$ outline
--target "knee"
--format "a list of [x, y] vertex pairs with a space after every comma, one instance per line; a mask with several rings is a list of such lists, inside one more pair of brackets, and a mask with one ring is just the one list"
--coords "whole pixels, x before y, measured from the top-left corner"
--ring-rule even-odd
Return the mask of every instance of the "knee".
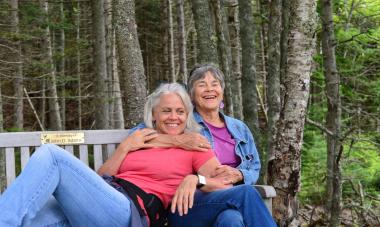
[[54, 144], [43, 144], [38, 148], [33, 156], [39, 156], [40, 158], [44, 157], [49, 158], [51, 158], [56, 159], [54, 158], [61, 156], [59, 155], [63, 155], [67, 152], [61, 152], [66, 150], [64, 150], [58, 146]]
[[239, 211], [234, 209], [227, 209], [220, 213], [217, 217], [214, 224], [214, 227], [238, 227], [245, 226], [244, 224], [243, 217]]

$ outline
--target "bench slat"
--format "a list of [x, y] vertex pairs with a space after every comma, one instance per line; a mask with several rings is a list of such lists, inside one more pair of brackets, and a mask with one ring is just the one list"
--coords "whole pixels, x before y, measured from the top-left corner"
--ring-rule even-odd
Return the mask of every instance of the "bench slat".
[[94, 170], [97, 171], [103, 163], [102, 150], [102, 145], [94, 145]]
[[114, 144], [107, 144], [107, 160], [110, 156], [111, 158], [111, 156], [115, 150], [116, 149], [116, 145]]
[[64, 146], [64, 149], [69, 152], [69, 153], [74, 154], [74, 149], [72, 145], [68, 145]]
[[15, 172], [15, 155], [14, 148], [7, 148], [5, 149], [6, 155], [6, 168], [7, 182], [7, 186], [9, 186], [14, 180], [16, 175]]
[[21, 147], [21, 167], [23, 170], [30, 158], [30, 148], [28, 147]]
[[86, 164], [88, 167], [89, 163], [88, 153], [88, 149], [87, 145], [80, 145], [79, 148], [79, 154], [80, 160]]

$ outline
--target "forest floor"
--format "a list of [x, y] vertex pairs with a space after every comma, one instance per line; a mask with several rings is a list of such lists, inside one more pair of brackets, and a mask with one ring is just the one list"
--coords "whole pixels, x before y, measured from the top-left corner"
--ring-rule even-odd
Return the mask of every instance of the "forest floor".
[[[341, 216], [341, 226], [367, 226], [380, 227], [380, 210], [367, 210], [363, 208], [359, 207], [352, 207], [343, 209]], [[298, 211], [298, 219], [300, 226], [309, 226], [307, 227], [316, 226], [328, 226], [326, 211], [323, 206], [316, 206], [306, 205]]]

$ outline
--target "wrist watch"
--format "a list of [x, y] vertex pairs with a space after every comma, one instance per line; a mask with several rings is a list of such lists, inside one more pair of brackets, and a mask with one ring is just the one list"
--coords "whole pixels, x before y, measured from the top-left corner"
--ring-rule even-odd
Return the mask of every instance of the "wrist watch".
[[206, 185], [207, 184], [206, 179], [206, 177], [202, 175], [198, 174], [197, 177], [198, 175], [198, 179], [197, 188], [200, 188]]

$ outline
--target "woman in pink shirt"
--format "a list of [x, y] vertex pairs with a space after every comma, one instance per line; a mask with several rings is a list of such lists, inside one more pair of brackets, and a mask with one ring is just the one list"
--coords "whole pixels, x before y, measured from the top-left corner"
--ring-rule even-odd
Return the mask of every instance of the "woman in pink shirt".
[[[32, 156], [26, 167], [13, 183], [0, 197], [0, 226], [81, 226], [161, 226], [165, 217], [165, 211], [177, 191], [185, 189], [189, 192], [195, 191], [195, 184], [190, 187], [181, 183], [185, 177], [187, 182], [198, 182], [198, 176], [192, 173], [198, 173], [208, 177], [214, 173], [219, 163], [211, 151], [203, 152], [189, 152], [179, 148], [163, 148], [151, 141], [160, 133], [173, 136], [181, 134], [187, 131], [197, 131], [199, 127], [192, 117], [192, 104], [186, 92], [182, 86], [174, 83], [162, 85], [152, 94], [148, 98], [145, 107], [144, 119], [146, 124], [153, 129], [137, 130], [120, 144], [117, 149], [98, 171], [98, 175], [74, 156], [55, 145], [50, 144], [41, 146]], [[202, 190], [209, 191], [230, 187], [231, 185], [216, 181], [210, 181]], [[191, 207], [191, 201], [186, 204]]]

